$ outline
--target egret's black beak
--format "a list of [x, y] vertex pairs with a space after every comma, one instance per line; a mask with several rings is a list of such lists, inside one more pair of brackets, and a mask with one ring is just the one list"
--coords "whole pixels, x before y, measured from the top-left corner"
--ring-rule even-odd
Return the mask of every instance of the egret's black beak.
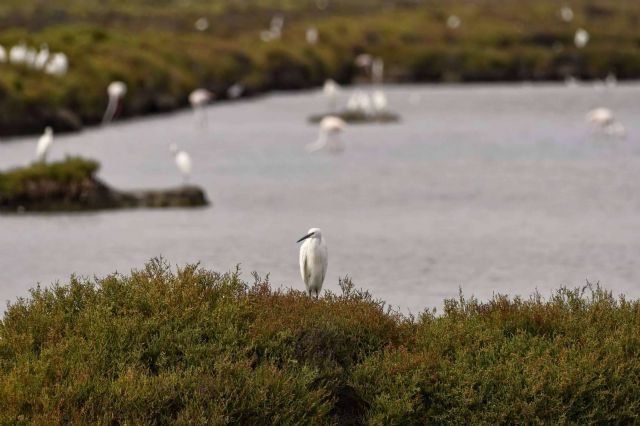
[[312, 233], [310, 233], [301, 238], [296, 242], [299, 243], [310, 237], [314, 235], [313, 231]]

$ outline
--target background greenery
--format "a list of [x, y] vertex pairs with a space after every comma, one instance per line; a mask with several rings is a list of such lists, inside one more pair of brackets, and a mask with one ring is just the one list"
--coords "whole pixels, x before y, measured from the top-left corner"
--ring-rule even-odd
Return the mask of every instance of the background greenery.
[[[8, 64], [0, 64], [0, 135], [42, 131], [43, 126], [50, 123], [58, 130], [71, 130], [99, 122], [106, 105], [106, 86], [113, 80], [124, 80], [130, 88], [119, 116], [131, 116], [175, 109], [186, 105], [189, 92], [198, 87], [207, 87], [224, 99], [226, 88], [239, 81], [252, 93], [278, 89], [296, 89], [320, 84], [329, 76], [345, 84], [359, 77], [352, 58], [365, 51], [386, 59], [388, 81], [477, 81], [562, 79], [569, 75], [585, 78], [601, 78], [612, 72], [623, 78], [640, 77], [640, 3], [635, 0], [574, 0], [565, 2], [573, 7], [575, 18], [570, 24], [562, 21], [558, 13], [562, 3], [555, 0], [356, 0], [328, 1], [325, 10], [319, 10], [315, 0], [54, 0], [3, 0], [0, 5], [0, 44], [8, 47], [23, 40], [35, 48], [46, 42], [52, 50], [65, 52], [71, 61], [69, 75], [59, 78]], [[277, 12], [285, 16], [283, 39], [268, 43], [260, 41], [259, 34]], [[576, 28], [585, 27], [591, 34], [591, 43], [581, 51], [572, 44]], [[320, 43], [312, 47], [306, 43], [304, 33], [311, 24], [320, 30]], [[444, 25], [450, 13], [460, 15], [463, 25], [455, 31]], [[208, 30], [198, 33], [193, 24], [202, 16], [211, 22]]]
[[462, 298], [446, 301], [441, 316], [428, 311], [415, 318], [399, 315], [366, 293], [355, 290], [348, 279], [341, 282], [342, 294], [326, 293], [317, 301], [296, 290], [276, 291], [255, 274], [255, 284], [244, 283], [237, 273], [220, 274], [189, 265], [175, 273], [162, 260], [155, 260], [129, 276], [117, 275], [87, 281], [73, 276], [68, 284], [32, 289], [31, 296], [10, 306], [0, 324], [0, 424], [375, 424], [384, 425], [455, 424], [637, 424], [640, 407], [640, 302], [615, 298], [598, 288], [561, 290], [547, 300], [536, 294], [527, 300], [497, 296], [487, 304]]

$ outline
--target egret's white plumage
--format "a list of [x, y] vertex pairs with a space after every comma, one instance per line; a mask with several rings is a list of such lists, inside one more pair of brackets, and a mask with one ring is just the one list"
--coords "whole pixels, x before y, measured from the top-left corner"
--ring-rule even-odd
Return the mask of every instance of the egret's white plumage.
[[326, 242], [319, 228], [311, 228], [305, 236], [298, 240], [298, 242], [304, 241], [300, 248], [299, 258], [301, 275], [309, 296], [314, 296], [318, 298], [320, 292], [325, 278], [328, 265], [328, 252]]
[[309, 27], [306, 32], [306, 40], [309, 44], [313, 45], [317, 44], [319, 36], [318, 30], [314, 27]]
[[203, 88], [199, 88], [191, 92], [189, 96], [189, 102], [191, 106], [195, 108], [197, 107], [201, 107], [205, 105], [210, 102], [213, 96], [211, 92]]
[[227, 89], [227, 96], [231, 99], [236, 99], [240, 97], [241, 97], [245, 90], [245, 86], [240, 83], [235, 83]]
[[185, 184], [188, 183], [189, 178], [191, 174], [192, 168], [192, 163], [190, 155], [184, 150], [180, 150], [176, 144], [171, 144], [170, 150], [174, 156], [176, 165], [183, 177]]
[[213, 94], [206, 89], [200, 88], [193, 91], [189, 96], [189, 102], [193, 109], [197, 121], [201, 126], [205, 126], [207, 122], [207, 118], [206, 113], [203, 108], [205, 106], [213, 99]]
[[459, 28], [461, 24], [462, 23], [460, 18], [456, 15], [450, 15], [447, 20], [447, 27], [454, 30]]
[[565, 22], [570, 22], [572, 21], [574, 17], [574, 13], [572, 9], [568, 6], [565, 6], [561, 8], [560, 13], [561, 19]]
[[345, 121], [338, 117], [332, 116], [326, 116], [320, 121], [318, 139], [314, 142], [306, 146], [307, 152], [314, 152], [322, 149], [326, 147], [329, 151], [335, 153], [342, 152], [344, 149], [344, 145], [339, 136], [346, 127]]
[[588, 112], [586, 116], [586, 120], [591, 123], [596, 125], [603, 126], [610, 124], [614, 121], [614, 114], [609, 108], [600, 107], [592, 110]]
[[53, 131], [51, 127], [46, 127], [45, 131], [38, 141], [36, 149], [36, 160], [39, 162], [46, 162], [46, 158], [49, 151], [53, 142]]
[[40, 50], [36, 56], [34, 64], [34, 68], [40, 70], [44, 69], [46, 65], [49, 60], [50, 55], [48, 46], [45, 44], [46, 45], [42, 45]]
[[576, 31], [574, 38], [574, 42], [577, 48], [584, 48], [588, 44], [590, 37], [589, 33], [584, 29], [581, 28]]
[[121, 81], [114, 81], [110, 83], [107, 89], [108, 99], [109, 97], [107, 108], [104, 115], [103, 120], [103, 124], [107, 124], [112, 121], [117, 109], [118, 104], [122, 98], [126, 95], [127, 91], [127, 87], [125, 83]]
[[9, 61], [13, 64], [24, 64], [26, 60], [27, 52], [27, 47], [24, 42], [20, 42], [20, 44], [12, 46], [9, 52]]
[[53, 75], [59, 77], [63, 76], [68, 72], [69, 62], [66, 54], [58, 52], [59, 53], [54, 53], [46, 64], [44, 69], [46, 74]]
[[373, 112], [372, 107], [372, 101], [368, 93], [361, 90], [357, 90], [349, 97], [347, 104], [347, 111], [368, 115]]
[[386, 97], [385, 93], [381, 90], [377, 90], [373, 92], [372, 96], [372, 100], [373, 108], [378, 112], [382, 112], [386, 110], [388, 105], [387, 97]]

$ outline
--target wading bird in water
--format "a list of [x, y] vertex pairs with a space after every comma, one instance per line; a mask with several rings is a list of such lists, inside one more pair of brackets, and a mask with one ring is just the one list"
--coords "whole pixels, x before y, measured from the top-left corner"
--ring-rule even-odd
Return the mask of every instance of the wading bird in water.
[[200, 88], [193, 91], [189, 96], [189, 102], [194, 112], [197, 121], [201, 126], [205, 126], [207, 122], [207, 117], [204, 108], [213, 98], [213, 95], [210, 91]]
[[306, 288], [307, 292], [310, 297], [315, 295], [317, 299], [322, 288], [328, 265], [328, 252], [326, 242], [322, 235], [322, 231], [318, 228], [311, 228], [306, 235], [298, 240], [298, 243], [303, 242], [300, 248], [300, 253], [299, 258], [301, 275]]
[[51, 147], [53, 140], [53, 131], [51, 127], [46, 127], [44, 134], [39, 138], [36, 150], [36, 158], [37, 162], [42, 162], [42, 163], [46, 162], [46, 158], [49, 151]]
[[339, 136], [346, 127], [345, 121], [338, 117], [332, 116], [327, 116], [322, 119], [319, 126], [320, 127], [318, 139], [314, 142], [306, 146], [307, 152], [314, 152], [327, 147], [329, 151], [335, 153], [342, 152], [344, 149], [344, 145]]
[[107, 124], [112, 121], [117, 109], [119, 103], [121, 99], [125, 96], [127, 91], [127, 87], [125, 83], [120, 81], [115, 81], [110, 83], [107, 90], [108, 96], [109, 98], [108, 105], [103, 118], [103, 124]]
[[186, 151], [180, 150], [176, 144], [170, 144], [170, 151], [174, 156], [176, 165], [183, 177], [185, 185], [188, 183], [192, 168], [192, 164], [190, 155]]

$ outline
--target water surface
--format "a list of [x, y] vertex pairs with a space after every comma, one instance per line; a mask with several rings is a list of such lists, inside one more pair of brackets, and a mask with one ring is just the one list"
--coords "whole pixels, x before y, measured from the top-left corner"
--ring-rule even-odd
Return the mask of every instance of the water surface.
[[[100, 160], [102, 179], [119, 188], [166, 187], [181, 183], [167, 146], [174, 141], [193, 155], [194, 164], [193, 182], [204, 187], [213, 203], [211, 208], [191, 210], [134, 210], [80, 214], [1, 216], [0, 221], [0, 300], [14, 300], [34, 285], [66, 280], [71, 273], [92, 277], [139, 268], [152, 257], [161, 256], [175, 266], [199, 261], [205, 267], [227, 272], [240, 263], [246, 279], [253, 270], [270, 275], [272, 284], [301, 289], [296, 240], [311, 227], [322, 227], [329, 246], [329, 269], [324, 288], [336, 291], [338, 277], [349, 275], [357, 285], [392, 304], [414, 312], [441, 305], [443, 298], [457, 296], [459, 288], [484, 300], [496, 292], [527, 296], [537, 289], [545, 296], [558, 287], [598, 282], [617, 293], [640, 297], [640, 85], [629, 84], [606, 90], [557, 86], [389, 86], [390, 106], [404, 117], [399, 125], [351, 125], [343, 136], [348, 146], [343, 155], [307, 154], [303, 146], [315, 139], [316, 129], [304, 120], [324, 105], [319, 92], [273, 95], [250, 101], [215, 105], [208, 109], [209, 127], [200, 130], [189, 111], [56, 137], [51, 157], [78, 154]], [[587, 110], [600, 105], [612, 108], [631, 133], [626, 141], [606, 140], [594, 134], [583, 120]], [[11, 140], [0, 145], [0, 168], [24, 164], [32, 159], [36, 140]]]

